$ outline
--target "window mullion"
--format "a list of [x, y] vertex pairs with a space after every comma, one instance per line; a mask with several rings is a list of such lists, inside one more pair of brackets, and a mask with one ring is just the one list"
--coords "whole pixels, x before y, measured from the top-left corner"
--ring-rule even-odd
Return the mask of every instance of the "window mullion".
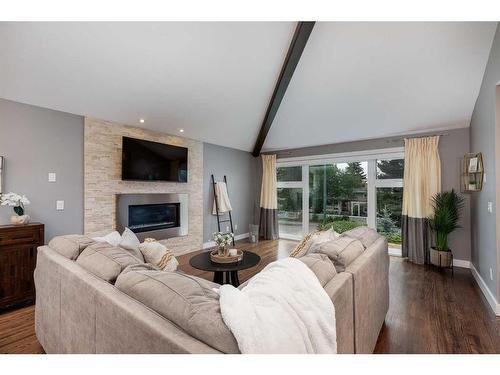
[[367, 223], [368, 227], [376, 229], [376, 161], [376, 159], [368, 160], [368, 173], [367, 179], [368, 177], [367, 196], [367, 206], [368, 212]]
[[302, 198], [303, 218], [302, 227], [303, 231], [303, 235], [309, 234], [309, 165], [302, 165], [302, 183], [303, 191]]

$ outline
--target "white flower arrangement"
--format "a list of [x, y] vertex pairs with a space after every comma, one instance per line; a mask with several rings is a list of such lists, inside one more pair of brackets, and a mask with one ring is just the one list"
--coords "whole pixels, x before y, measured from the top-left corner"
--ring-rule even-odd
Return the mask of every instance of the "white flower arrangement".
[[219, 247], [223, 247], [229, 245], [232, 241], [234, 236], [233, 233], [228, 233], [216, 232], [214, 233], [213, 234], [213, 239], [217, 246]]
[[30, 203], [29, 199], [25, 195], [21, 195], [11, 192], [3, 194], [0, 195], [0, 206], [7, 206], [14, 207], [14, 212], [19, 216], [24, 215], [24, 209], [25, 205], [29, 205]]

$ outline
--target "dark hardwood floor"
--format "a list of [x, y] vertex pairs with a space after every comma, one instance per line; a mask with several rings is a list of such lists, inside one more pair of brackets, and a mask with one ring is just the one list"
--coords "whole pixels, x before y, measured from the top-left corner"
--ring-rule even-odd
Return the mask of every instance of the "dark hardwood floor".
[[374, 353], [446, 353], [450, 354], [461, 353], [500, 353], [500, 319], [494, 315], [468, 268], [454, 268], [454, 278], [449, 270], [441, 271], [433, 267], [415, 265], [401, 258], [391, 256], [390, 273], [390, 307]]
[[[390, 276], [390, 307], [374, 353], [500, 353], [500, 318], [495, 317], [474, 280], [469, 270], [456, 268], [454, 278], [449, 272], [441, 272], [432, 268], [414, 265], [400, 258], [391, 257]], [[34, 307], [30, 306], [0, 314], [0, 353], [43, 353], [43, 349], [37, 341], [34, 331]], [[263, 258], [258, 267], [240, 272], [240, 281], [244, 282], [272, 261], [287, 256], [296, 244], [292, 241], [281, 240], [277, 241], [261, 241], [258, 245], [242, 241], [238, 243], [237, 247], [258, 253]], [[179, 257], [180, 269], [188, 273], [208, 279], [212, 279], [212, 274], [194, 269], [188, 265], [189, 260], [196, 252]]]

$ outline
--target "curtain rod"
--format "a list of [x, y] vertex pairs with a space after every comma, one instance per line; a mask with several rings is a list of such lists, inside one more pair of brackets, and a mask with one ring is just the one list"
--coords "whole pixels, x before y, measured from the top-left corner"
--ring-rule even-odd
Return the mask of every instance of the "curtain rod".
[[395, 137], [389, 140], [387, 140], [388, 143], [392, 143], [396, 142], [403, 141], [406, 139], [417, 139], [430, 137], [437, 136], [442, 137], [447, 136], [450, 134], [448, 133], [436, 133], [438, 134], [434, 134], [415, 136], [407, 136]]
[[[394, 143], [402, 141], [405, 139], [418, 138], [422, 138], [436, 136], [447, 136], [451, 133], [439, 133], [435, 134], [423, 135], [413, 137], [411, 136], [403, 136], [385, 137], [390, 139], [385, 140], [386, 143]], [[274, 152], [278, 156], [286, 156], [292, 154], [292, 150], [284, 150], [280, 151]], [[335, 144], [330, 144], [333, 146], [347, 143], [362, 142], [370, 141], [370, 138], [365, 140], [355, 141], [344, 142]], [[311, 148], [318, 147], [326, 147], [331, 145], [320, 145], [316, 146], [310, 146]], [[272, 154], [273, 152], [269, 151], [262, 154]], [[374, 141], [378, 140], [377, 138], [373, 138]], [[301, 147], [304, 148], [310, 148], [308, 147]], [[300, 149], [302, 148], [297, 148]]]

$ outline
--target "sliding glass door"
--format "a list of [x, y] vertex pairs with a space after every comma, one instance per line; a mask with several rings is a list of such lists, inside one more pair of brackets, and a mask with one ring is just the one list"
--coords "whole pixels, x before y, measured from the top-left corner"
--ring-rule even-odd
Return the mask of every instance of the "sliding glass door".
[[377, 160], [375, 185], [376, 189], [376, 212], [377, 220], [376, 225], [377, 231], [386, 237], [389, 243], [389, 247], [400, 251], [401, 247], [401, 225], [402, 209], [403, 187], [404, 159], [398, 158], [399, 159]]
[[367, 161], [357, 162], [337, 163], [309, 166], [309, 230], [320, 229], [327, 227], [332, 227], [338, 232], [353, 228], [362, 225], [367, 225], [368, 205], [367, 182]]
[[371, 226], [388, 238], [391, 248], [400, 249], [401, 237], [402, 181], [404, 166], [402, 149], [392, 150], [375, 153], [336, 155], [328, 159], [306, 158], [295, 162], [291, 160], [278, 160], [278, 213], [280, 237], [297, 239], [314, 230], [331, 228], [340, 233], [358, 226]]
[[303, 166], [293, 166], [289, 167], [277, 167], [277, 185], [278, 215], [279, 233], [281, 238], [298, 239], [302, 238], [307, 232], [307, 228], [304, 228], [304, 193], [303, 170]]

